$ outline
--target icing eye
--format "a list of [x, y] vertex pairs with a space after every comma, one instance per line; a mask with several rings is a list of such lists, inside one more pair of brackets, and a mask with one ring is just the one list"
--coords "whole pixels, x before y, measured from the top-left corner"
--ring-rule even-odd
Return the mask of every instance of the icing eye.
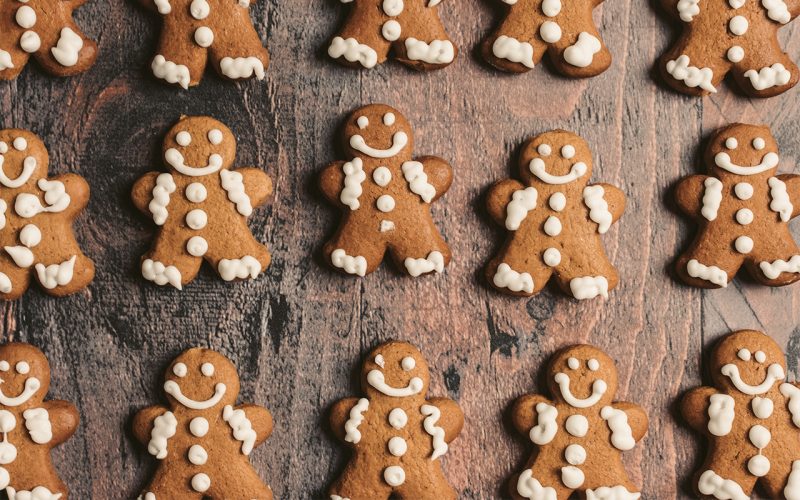
[[580, 366], [580, 362], [575, 358], [573, 357], [569, 357], [567, 361], [568, 367], [573, 370], [577, 370]]
[[8, 152], [8, 145], [4, 142], [0, 141], [0, 154], [4, 154]]
[[359, 116], [357, 120], [357, 124], [360, 129], [362, 129], [366, 128], [369, 124], [369, 119], [365, 116]]
[[575, 150], [574, 146], [568, 144], [568, 145], [563, 146], [561, 149], [561, 156], [566, 159], [570, 159], [574, 157], [575, 155]]
[[16, 372], [23, 375], [29, 373], [30, 369], [30, 367], [28, 363], [24, 361], [20, 361], [15, 365]]
[[752, 143], [753, 147], [757, 150], [763, 150], [766, 146], [764, 138], [758, 137], [754, 139]]
[[386, 367], [385, 366], [385, 362], [384, 357], [380, 354], [379, 354], [375, 357], [374, 361], [376, 364], [382, 368]]
[[587, 365], [591, 371], [596, 371], [600, 368], [600, 363], [595, 359], [592, 359], [588, 360]]
[[537, 147], [537, 151], [540, 155], [545, 157], [550, 155], [552, 153], [552, 149], [550, 145], [548, 144], [541, 144]]
[[191, 134], [185, 131], [180, 131], [176, 136], [176, 140], [177, 144], [183, 147], [187, 146], [191, 143], [192, 139]]
[[737, 357], [740, 359], [744, 361], [749, 361], [751, 358], [751, 354], [749, 350], [745, 348], [738, 350]]
[[14, 148], [19, 151], [23, 151], [27, 149], [27, 143], [26, 139], [22, 137], [19, 137], [14, 139], [13, 144]]
[[396, 119], [395, 115], [390, 112], [383, 115], [383, 122], [386, 126], [390, 126], [394, 124]]
[[404, 357], [401, 362], [401, 366], [404, 371], [410, 371], [414, 369], [416, 365], [416, 362], [414, 358], [409, 356], [410, 357]]
[[764, 363], [766, 360], [766, 354], [762, 351], [755, 351], [754, 356], [755, 360], [760, 363]]
[[728, 149], [732, 150], [737, 148], [738, 146], [738, 140], [734, 137], [730, 137], [726, 139], [725, 143], [725, 147]]
[[187, 368], [185, 364], [183, 363], [176, 363], [173, 367], [172, 372], [173, 370], [174, 376], [175, 375], [182, 378], [183, 377], [187, 374]]
[[0, 371], [6, 372], [7, 371], [10, 369], [10, 365], [9, 365], [8, 361], [2, 360], [4, 361], [0, 361]]
[[218, 129], [213, 129], [208, 132], [208, 138], [209, 142], [213, 145], [217, 145], [221, 143], [223, 139], [223, 133]]
[[210, 377], [214, 374], [215, 370], [214, 364], [206, 362], [201, 365], [201, 372], [204, 376], [209, 377]]

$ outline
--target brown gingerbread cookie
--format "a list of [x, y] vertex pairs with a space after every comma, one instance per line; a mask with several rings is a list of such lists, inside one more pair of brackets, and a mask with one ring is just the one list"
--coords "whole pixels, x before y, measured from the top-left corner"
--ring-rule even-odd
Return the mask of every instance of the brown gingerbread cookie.
[[588, 184], [592, 171], [592, 157], [588, 144], [578, 136], [562, 129], [539, 135], [527, 141], [522, 149], [518, 166], [522, 182], [507, 180], [496, 183], [490, 190], [487, 201], [488, 210], [493, 219], [511, 232], [499, 254], [491, 260], [486, 270], [487, 279], [497, 290], [514, 295], [529, 296], [539, 292], [553, 275], [562, 290], [579, 299], [589, 299], [600, 295], [606, 298], [619, 281], [617, 271], [607, 258], [600, 238], [624, 212], [625, 196], [618, 188], [608, 184]]
[[48, 178], [49, 155], [44, 143], [32, 132], [16, 129], [0, 130], [0, 233], [0, 244], [3, 249], [0, 253], [0, 298], [10, 300], [20, 298], [28, 288], [31, 275], [35, 276], [46, 293], [55, 296], [65, 296], [85, 288], [93, 279], [95, 270], [93, 262], [81, 252], [72, 230], [72, 224], [89, 201], [89, 187], [83, 178], [74, 173]]
[[592, 10], [604, 0], [582, 0], [578, 2], [562, 4], [561, 0], [502, 0], [506, 5], [507, 13], [499, 28], [482, 43], [482, 53], [485, 60], [500, 70], [517, 73], [527, 72], [540, 62], [546, 51], [558, 72], [570, 77], [578, 78], [595, 76], [605, 71], [611, 65], [611, 54], [605, 45], [592, 17]]
[[340, 0], [344, 3], [351, 3], [349, 15], [344, 25], [332, 40], [328, 48], [328, 55], [345, 65], [356, 68], [372, 68], [386, 60], [390, 50], [395, 59], [413, 69], [420, 70], [430, 70], [439, 69], [449, 65], [457, 57], [458, 50], [449, 38], [438, 16], [437, 7], [442, 0]]
[[710, 176], [695, 175], [684, 178], [676, 188], [676, 202], [683, 212], [699, 221], [700, 229], [689, 250], [677, 260], [677, 273], [689, 285], [706, 288], [726, 287], [743, 264], [752, 276], [763, 285], [778, 286], [790, 284], [800, 279], [800, 250], [790, 234], [788, 221], [800, 213], [800, 176], [791, 174], [777, 175], [778, 147], [767, 126], [734, 124], [717, 131], [711, 138], [705, 152], [704, 159], [710, 170]]
[[589, 345], [575, 345], [559, 351], [549, 363], [546, 380], [553, 399], [536, 394], [525, 395], [516, 400], [512, 413], [513, 424], [519, 433], [529, 436], [539, 451], [529, 460], [524, 471], [511, 481], [510, 492], [513, 497], [534, 500], [565, 500], [575, 491], [588, 500], [637, 500], [641, 495], [626, 473], [622, 460], [622, 452], [632, 450], [645, 434], [648, 426], [648, 419], [644, 410], [635, 404], [626, 402], [614, 402], [618, 380], [617, 371], [614, 360], [597, 348]]
[[679, 92], [691, 95], [701, 96], [717, 92], [717, 88], [729, 71], [739, 87], [748, 95], [758, 97], [768, 97], [780, 94], [793, 87], [798, 81], [798, 68], [783, 51], [778, 41], [777, 32], [780, 27], [787, 24], [800, 13], [800, 3], [796, 0], [764, 0], [760, 1], [728, 0], [661, 0], [665, 10], [677, 21], [681, 22], [684, 27], [680, 39], [659, 59], [659, 68], [667, 84]]
[[448, 446], [460, 433], [464, 420], [463, 414], [456, 402], [443, 398], [426, 399], [430, 378], [427, 361], [415, 346], [405, 342], [391, 341], [378, 346], [369, 354], [362, 367], [361, 382], [365, 397], [343, 399], [335, 404], [330, 415], [331, 426], [337, 438], [347, 443], [353, 452], [353, 457], [342, 474], [329, 490], [330, 500], [385, 500], [391, 498], [422, 500], [456, 499], [458, 495], [444, 476], [439, 459], [447, 452]]
[[78, 410], [70, 402], [55, 400], [45, 401], [50, 382], [50, 368], [48, 360], [38, 348], [24, 343], [9, 343], [0, 347], [0, 436], [0, 491], [4, 491], [10, 500], [36, 500], [53, 499], [66, 500], [68, 496], [67, 487], [58, 476], [51, 459], [50, 450], [71, 438], [79, 423]]
[[400, 112], [386, 105], [376, 104], [359, 108], [349, 115], [343, 128], [343, 143], [346, 157], [350, 160], [331, 163], [322, 173], [320, 183], [322, 192], [329, 201], [343, 210], [344, 216], [336, 235], [324, 247], [325, 258], [335, 268], [346, 273], [363, 276], [374, 271], [380, 264], [387, 250], [397, 266], [414, 277], [431, 272], [441, 273], [451, 258], [450, 250], [434, 224], [429, 205], [449, 190], [452, 180], [452, 169], [445, 160], [432, 156], [413, 158], [413, 139], [410, 124]]
[[22, 72], [31, 56], [50, 74], [63, 77], [70, 76], [86, 71], [93, 65], [97, 56], [97, 46], [95, 42], [84, 35], [73, 19], [73, 11], [84, 4], [86, 0], [0, 0], [0, 80], [12, 80]]
[[181, 117], [166, 135], [163, 144], [164, 159], [168, 169], [168, 173], [150, 172], [137, 181], [132, 192], [133, 203], [143, 212], [150, 215], [160, 228], [152, 249], [142, 258], [142, 276], [159, 285], [169, 284], [178, 289], [193, 280], [204, 260], [208, 261], [225, 281], [254, 279], [269, 266], [271, 257], [267, 247], [254, 238], [246, 222], [254, 208], [264, 204], [272, 191], [272, 182], [268, 175], [256, 167], [232, 169], [236, 154], [236, 139], [230, 129], [214, 118], [202, 117]]
[[783, 498], [795, 500], [800, 497], [800, 388], [797, 383], [786, 383], [786, 361], [781, 348], [768, 336], [761, 332], [746, 330], [727, 335], [714, 347], [709, 361], [711, 377], [714, 387], [699, 387], [686, 394], [681, 401], [682, 414], [691, 427], [705, 435], [709, 442], [706, 458], [694, 481], [695, 490], [705, 498], [733, 500], [748, 500], [758, 482], [764, 489], [768, 498]]
[[147, 489], [138, 497], [142, 500], [179, 499], [248, 500], [269, 500], [273, 498], [271, 488], [262, 481], [248, 459], [251, 451], [262, 444], [272, 432], [273, 424], [270, 412], [265, 408], [251, 404], [236, 405], [240, 387], [239, 377], [235, 366], [226, 357], [210, 349], [194, 348], [184, 352], [170, 364], [165, 374], [164, 391], [169, 402], [169, 407], [155, 406], [146, 408], [138, 412], [134, 419], [133, 430], [135, 436], [160, 463]]
[[258, 0], [139, 0], [143, 5], [163, 18], [163, 25], [156, 55], [151, 64], [152, 73], [158, 78], [187, 89], [200, 83], [209, 58], [218, 74], [230, 80], [246, 79], [254, 77], [263, 81], [269, 62], [269, 55], [253, 25], [248, 8]]

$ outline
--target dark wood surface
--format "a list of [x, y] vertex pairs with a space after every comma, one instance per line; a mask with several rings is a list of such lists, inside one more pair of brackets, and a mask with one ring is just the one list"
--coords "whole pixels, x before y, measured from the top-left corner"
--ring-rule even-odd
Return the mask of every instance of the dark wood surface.
[[[97, 277], [87, 291], [65, 299], [51, 299], [34, 287], [20, 302], [2, 305], [4, 339], [34, 342], [47, 353], [54, 369], [51, 396], [75, 401], [83, 419], [77, 434], [55, 452], [58, 468], [76, 498], [135, 498], [154, 468], [154, 460], [130, 438], [129, 420], [138, 408], [164, 400], [159, 383], [164, 366], [183, 349], [197, 345], [215, 348], [234, 359], [244, 381], [241, 399], [266, 405], [275, 414], [275, 434], [251, 456], [259, 471], [281, 498], [319, 497], [341, 468], [345, 453], [325, 429], [326, 408], [339, 398], [357, 393], [354, 375], [366, 350], [388, 338], [408, 339], [422, 347], [433, 368], [432, 393], [457, 399], [467, 415], [465, 429], [444, 460], [447, 474], [464, 498], [499, 498], [509, 475], [520, 468], [531, 449], [505, 422], [508, 406], [518, 395], [538, 389], [541, 365], [555, 349], [571, 343], [592, 342], [619, 360], [620, 397], [641, 404], [652, 417], [648, 437], [625, 457], [630, 473], [648, 498], [684, 497], [700, 444], [675, 418], [676, 396], [701, 382], [700, 358], [714, 340], [734, 328], [762, 328], [788, 348], [790, 375], [798, 375], [800, 286], [769, 290], [740, 279], [724, 290], [704, 292], [677, 284], [669, 268], [690, 234], [691, 225], [671, 208], [670, 189], [677, 179], [698, 170], [698, 146], [712, 129], [732, 121], [765, 122], [772, 127], [782, 149], [782, 171], [793, 171], [800, 148], [798, 89], [769, 100], [747, 100], [726, 87], [709, 99], [688, 98], [670, 91], [652, 77], [652, 65], [675, 35], [651, 1], [610, 0], [595, 14], [615, 59], [609, 71], [592, 80], [572, 81], [553, 76], [546, 64], [523, 76], [502, 75], [476, 60], [475, 47], [500, 17], [489, 0], [447, 1], [439, 7], [446, 26], [463, 51], [451, 68], [428, 74], [415, 74], [392, 62], [370, 72], [351, 71], [326, 60], [323, 48], [343, 14], [334, 0], [260, 2], [251, 9], [260, 35], [267, 41], [273, 60], [265, 81], [230, 84], [209, 73], [199, 88], [186, 92], [163, 85], [150, 75], [149, 66], [158, 32], [158, 19], [126, 0], [93, 0], [77, 12], [80, 25], [99, 42], [100, 58], [91, 72], [66, 80], [52, 79], [31, 64], [17, 81], [0, 84], [0, 126], [32, 129], [46, 141], [52, 158], [51, 172], [78, 172], [91, 183], [92, 200], [76, 227], [80, 243], [97, 264]], [[620, 270], [621, 284], [608, 301], [576, 302], [551, 289], [529, 300], [501, 296], [485, 287], [480, 272], [503, 237], [485, 214], [483, 197], [490, 183], [509, 176], [519, 147], [527, 137], [552, 128], [567, 128], [585, 137], [595, 150], [595, 179], [621, 186], [629, 196], [626, 213], [604, 238], [610, 256]], [[403, 278], [386, 266], [363, 281], [334, 274], [320, 264], [318, 250], [339, 216], [312, 188], [324, 163], [338, 158], [333, 133], [351, 108], [382, 101], [403, 110], [416, 129], [416, 154], [434, 154], [450, 160], [456, 172], [452, 189], [434, 205], [434, 215], [453, 250], [454, 260], [444, 275], [414, 279]], [[140, 278], [138, 264], [155, 228], [128, 201], [131, 184], [145, 171], [161, 168], [158, 152], [163, 134], [181, 114], [210, 114], [230, 125], [239, 138], [238, 166], [261, 166], [275, 179], [274, 201], [251, 218], [253, 234], [270, 245], [274, 260], [266, 275], [246, 284], [227, 285], [206, 270], [182, 292], [154, 286]], [[780, 33], [791, 55], [800, 49], [800, 25], [794, 23]]]

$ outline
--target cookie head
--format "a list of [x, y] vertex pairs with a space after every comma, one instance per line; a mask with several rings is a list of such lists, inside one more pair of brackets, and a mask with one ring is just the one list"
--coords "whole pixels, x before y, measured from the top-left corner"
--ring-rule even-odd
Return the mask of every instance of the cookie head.
[[779, 161], [778, 146], [768, 127], [740, 124], [736, 124], [718, 131], [711, 139], [706, 152], [706, 162], [712, 166], [713, 172], [719, 176], [730, 175], [748, 176], [776, 170]]
[[362, 382], [365, 391], [371, 399], [389, 397], [394, 398], [417, 397], [424, 398], [430, 381], [429, 369], [426, 360], [415, 346], [404, 342], [388, 342], [374, 349], [367, 358], [362, 368]]
[[240, 386], [238, 375], [235, 367], [226, 357], [212, 350], [201, 348], [193, 348], [183, 353], [173, 361], [168, 368], [165, 376], [164, 391], [175, 408], [183, 407], [190, 410], [205, 410], [212, 409], [221, 410], [224, 405], [233, 405], [237, 399]]
[[618, 375], [614, 361], [606, 354], [593, 346], [585, 345], [576, 345], [560, 351], [551, 362], [547, 381], [555, 400], [564, 402], [573, 407], [581, 409], [610, 404], [617, 389]]
[[194, 177], [213, 174], [221, 169], [230, 167], [235, 160], [236, 148], [236, 140], [230, 129], [220, 122], [211, 117], [183, 117], [167, 134], [163, 143], [164, 158], [168, 166], [181, 174]]
[[43, 401], [49, 388], [50, 376], [50, 369], [48, 360], [40, 350], [32, 345], [21, 343], [9, 343], [0, 348], [0, 406], [6, 408], [27, 407], [39, 404]]
[[523, 179], [553, 185], [560, 185], [569, 184], [577, 181], [580, 185], [585, 185], [591, 176], [592, 166], [591, 152], [585, 140], [575, 134], [565, 131], [557, 130], [542, 134], [528, 141], [524, 147], [520, 159], [520, 168]]
[[361, 107], [349, 115], [344, 127], [344, 141], [347, 155], [351, 158], [365, 156], [378, 159], [388, 159], [403, 153], [407, 153], [403, 156], [409, 157], [412, 149], [412, 132], [409, 124], [405, 117], [397, 110], [389, 106], [377, 104]]
[[734, 333], [724, 338], [715, 349], [712, 355], [711, 366], [711, 375], [716, 385], [731, 392], [736, 391], [750, 396], [764, 394], [782, 381], [785, 377], [785, 357], [780, 347], [768, 336], [760, 332], [747, 330]]
[[31, 180], [37, 180], [46, 176], [49, 159], [45, 145], [37, 136], [28, 131], [16, 129], [0, 130], [0, 183], [2, 187], [14, 189], [23, 186]]

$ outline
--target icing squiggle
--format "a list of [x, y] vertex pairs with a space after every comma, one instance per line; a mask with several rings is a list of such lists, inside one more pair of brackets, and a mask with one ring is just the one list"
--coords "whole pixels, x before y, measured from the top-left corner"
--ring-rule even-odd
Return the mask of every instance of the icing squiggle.
[[369, 408], [369, 400], [365, 398], [361, 398], [355, 406], [349, 411], [349, 418], [345, 423], [344, 427], [346, 432], [345, 441], [357, 444], [361, 438], [361, 434], [358, 428], [363, 421], [364, 418], [363, 413]]
[[177, 419], [171, 411], [168, 411], [163, 414], [155, 418], [151, 434], [151, 438], [148, 445], [148, 452], [158, 459], [162, 459], [166, 458], [168, 453], [167, 448], [168, 440], [175, 435], [177, 428]]
[[514, 231], [518, 229], [522, 221], [526, 218], [528, 213], [536, 207], [538, 195], [537, 190], [533, 187], [527, 187], [527, 188], [515, 191], [512, 195], [512, 199], [508, 204], [506, 208], [506, 218], [505, 225], [508, 230]]
[[435, 425], [441, 417], [441, 412], [435, 405], [422, 405], [420, 409], [422, 414], [426, 416], [423, 422], [424, 431], [432, 437], [433, 450], [430, 459], [435, 460], [446, 453], [448, 449], [448, 445], [445, 441], [445, 431], [440, 427]]
[[608, 209], [608, 205], [604, 198], [604, 188], [598, 185], [586, 187], [583, 192], [584, 203], [590, 209], [589, 218], [594, 222], [598, 224], [598, 231], [601, 235], [607, 232], [613, 220], [613, 216]]
[[166, 208], [170, 201], [170, 196], [177, 188], [172, 175], [168, 173], [162, 173], [157, 177], [155, 186], [152, 191], [152, 199], [148, 206], [154, 221], [158, 225], [164, 225], [168, 216], [168, 212]]
[[253, 430], [251, 421], [248, 419], [245, 411], [241, 409], [235, 409], [230, 405], [226, 405], [223, 409], [223, 418], [229, 425], [233, 431], [234, 438], [242, 443], [241, 448], [241, 452], [245, 455], [249, 455], [252, 450], [257, 438], [257, 433]]
[[246, 217], [251, 215], [253, 210], [250, 198], [246, 193], [242, 173], [224, 169], [220, 171], [221, 185], [226, 192], [229, 200], [236, 205], [237, 212]]
[[349, 206], [351, 210], [357, 210], [360, 206], [359, 198], [362, 193], [361, 183], [366, 179], [366, 175], [363, 169], [363, 161], [357, 157], [352, 160], [343, 164], [342, 169], [345, 175], [344, 182], [344, 186], [340, 194], [340, 200], [344, 205]]
[[543, 402], [536, 404], [537, 420], [537, 425], [531, 428], [529, 432], [529, 437], [534, 444], [543, 445], [550, 443], [554, 438], [558, 430], [557, 418], [558, 412], [555, 407]]
[[769, 207], [773, 211], [779, 214], [782, 221], [785, 222], [790, 221], [793, 210], [793, 206], [787, 192], [786, 183], [775, 177], [771, 177], [768, 181], [770, 192], [771, 201]]
[[436, 188], [428, 182], [428, 178], [424, 171], [424, 167], [422, 163], [415, 161], [407, 161], [402, 164], [401, 168], [405, 178], [409, 185], [409, 189], [427, 203], [430, 203], [436, 195]]

